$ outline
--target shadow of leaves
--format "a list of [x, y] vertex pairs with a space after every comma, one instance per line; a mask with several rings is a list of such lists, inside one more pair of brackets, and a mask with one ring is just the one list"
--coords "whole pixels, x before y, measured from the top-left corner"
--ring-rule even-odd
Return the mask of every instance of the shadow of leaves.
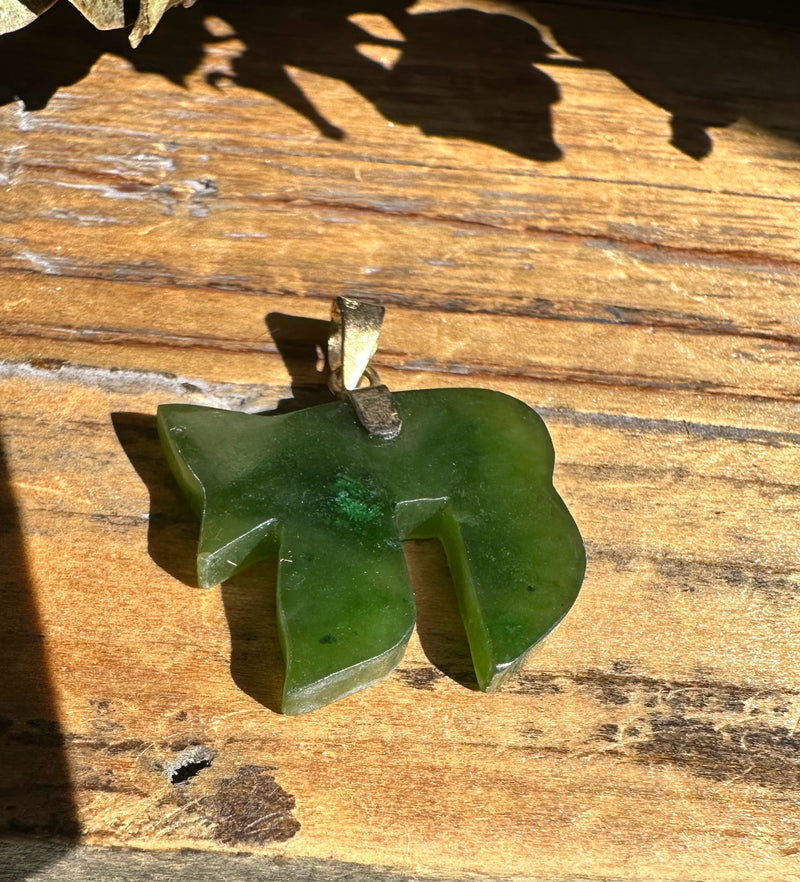
[[[243, 0], [204, 0], [191, 8], [170, 13], [137, 51], [130, 48], [124, 32], [98, 32], [69, 5], [61, 2], [26, 29], [0, 37], [0, 104], [20, 99], [29, 111], [44, 107], [57, 90], [83, 79], [101, 56], [109, 52], [127, 60], [137, 71], [159, 74], [180, 84], [202, 63], [208, 45], [216, 41], [205, 25], [210, 15], [225, 21], [245, 47], [234, 60], [230, 77], [238, 84], [270, 96], [302, 115], [325, 137], [338, 140], [346, 135], [338, 121], [326, 118], [288, 72], [293, 67], [345, 82], [393, 123], [416, 126], [430, 136], [466, 139], [492, 145], [527, 159], [552, 162], [562, 155], [554, 138], [551, 109], [561, 95], [553, 75], [573, 65], [606, 70], [670, 116], [672, 146], [699, 160], [713, 149], [709, 131], [745, 118], [783, 137], [800, 142], [800, 70], [794, 61], [798, 22], [785, 11], [779, 16], [765, 4], [708, 1], [619, 5], [600, 0], [577, 3], [531, 2], [507, 5], [521, 15], [461, 8], [419, 12], [403, 0], [281, 0], [262, 5]], [[392, 36], [380, 36], [360, 24], [365, 14], [381, 17]], [[394, 62], [373, 60], [363, 47], [394, 51]], [[551, 46], [543, 39], [540, 27], [546, 26], [560, 46]], [[212, 83], [228, 75], [209, 73]]]

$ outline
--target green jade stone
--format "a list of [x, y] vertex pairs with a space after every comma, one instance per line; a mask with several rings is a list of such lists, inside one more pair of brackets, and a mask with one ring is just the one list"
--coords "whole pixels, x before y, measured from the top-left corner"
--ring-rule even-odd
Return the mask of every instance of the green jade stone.
[[585, 554], [579, 531], [552, 484], [554, 457], [550, 436], [540, 417], [523, 402], [497, 392], [471, 388], [399, 392], [393, 395], [403, 426], [394, 441], [372, 437], [361, 427], [349, 402], [335, 402], [283, 415], [263, 416], [177, 403], [158, 407], [158, 428], [171, 469], [201, 520], [198, 556], [199, 583], [203, 588], [216, 585], [257, 560], [278, 555], [277, 618], [286, 671], [282, 710], [289, 715], [310, 711], [374, 683], [398, 665], [415, 624], [415, 603], [402, 549], [403, 539], [438, 537], [446, 551], [480, 689], [493, 690], [522, 662], [529, 650], [561, 620], [576, 598], [585, 570]]

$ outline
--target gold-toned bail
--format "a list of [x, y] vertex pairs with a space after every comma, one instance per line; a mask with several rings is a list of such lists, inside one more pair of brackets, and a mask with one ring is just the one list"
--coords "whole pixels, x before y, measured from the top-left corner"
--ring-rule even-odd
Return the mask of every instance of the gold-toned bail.
[[[349, 401], [353, 406], [360, 423], [369, 434], [388, 440], [396, 438], [401, 429], [401, 421], [389, 388], [380, 383], [379, 376], [369, 363], [377, 348], [378, 339], [385, 311], [384, 307], [347, 297], [337, 297], [332, 304], [331, 325], [328, 343], [328, 359], [330, 370], [329, 388], [333, 394]], [[358, 386], [366, 376], [370, 385], [362, 388]]]

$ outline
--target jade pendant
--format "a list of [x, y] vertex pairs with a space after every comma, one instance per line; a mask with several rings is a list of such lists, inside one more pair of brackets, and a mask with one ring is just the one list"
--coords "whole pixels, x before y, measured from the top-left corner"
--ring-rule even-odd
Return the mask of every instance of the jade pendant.
[[192, 405], [168, 404], [158, 409], [158, 428], [170, 466], [201, 521], [198, 557], [199, 583], [205, 587], [216, 585], [259, 559], [275, 555], [278, 560], [277, 603], [279, 632], [286, 668], [282, 710], [289, 715], [310, 711], [365, 687], [389, 673], [399, 663], [415, 623], [414, 599], [401, 544], [407, 538], [439, 537], [447, 555], [480, 689], [493, 690], [521, 664], [529, 650], [561, 620], [576, 598], [584, 574], [585, 554], [579, 531], [552, 484], [554, 453], [545, 424], [525, 403], [500, 393], [473, 388], [397, 392], [392, 397], [403, 428], [393, 439], [367, 433], [349, 402], [338, 401], [279, 416], [252, 415]]

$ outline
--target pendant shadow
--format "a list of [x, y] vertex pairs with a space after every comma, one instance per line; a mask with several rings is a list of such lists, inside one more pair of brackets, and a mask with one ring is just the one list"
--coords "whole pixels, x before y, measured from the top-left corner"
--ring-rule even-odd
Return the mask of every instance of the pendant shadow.
[[238, 687], [257, 702], [275, 713], [281, 713], [285, 666], [279, 639], [276, 608], [277, 560], [273, 558], [255, 564], [221, 586], [222, 598], [231, 638], [231, 676]]
[[465, 688], [475, 691], [479, 689], [468, 641], [444, 548], [437, 539], [409, 540], [402, 544], [413, 587], [417, 613], [416, 628], [422, 649], [432, 668], [403, 678], [413, 685], [423, 689], [430, 688], [438, 672]]
[[330, 375], [327, 359], [327, 350], [330, 325], [328, 321], [273, 312], [266, 316], [265, 322], [290, 377], [291, 385], [291, 397], [281, 400], [273, 410], [264, 412], [264, 415], [293, 412], [334, 400], [327, 386]]
[[112, 424], [118, 439], [129, 460], [149, 492], [150, 504], [148, 527], [148, 552], [151, 558], [160, 568], [185, 585], [199, 590], [197, 579], [196, 554], [199, 526], [196, 516], [183, 496], [169, 469], [159, 441], [155, 416], [129, 412], [111, 413]]
[[57, 710], [51, 687], [45, 647], [26, 559], [23, 529], [11, 485], [2, 443], [0, 438], [0, 641], [0, 828], [0, 836], [13, 838], [0, 843], [0, 877], [11, 882], [27, 879], [34, 873], [56, 862], [78, 844], [80, 831], [69, 770], [64, 750], [65, 736], [58, 721]]
[[[167, 573], [190, 588], [200, 591], [197, 579], [197, 550], [199, 522], [180, 490], [168, 466], [159, 441], [155, 416], [136, 413], [112, 413], [112, 423], [118, 439], [132, 465], [147, 488], [150, 496], [148, 536], [148, 552], [153, 561]], [[220, 589], [230, 633], [231, 647], [230, 669], [232, 678], [240, 689], [271, 711], [280, 713], [284, 667], [278, 636], [275, 606], [277, 561], [260, 562], [223, 584]]]

